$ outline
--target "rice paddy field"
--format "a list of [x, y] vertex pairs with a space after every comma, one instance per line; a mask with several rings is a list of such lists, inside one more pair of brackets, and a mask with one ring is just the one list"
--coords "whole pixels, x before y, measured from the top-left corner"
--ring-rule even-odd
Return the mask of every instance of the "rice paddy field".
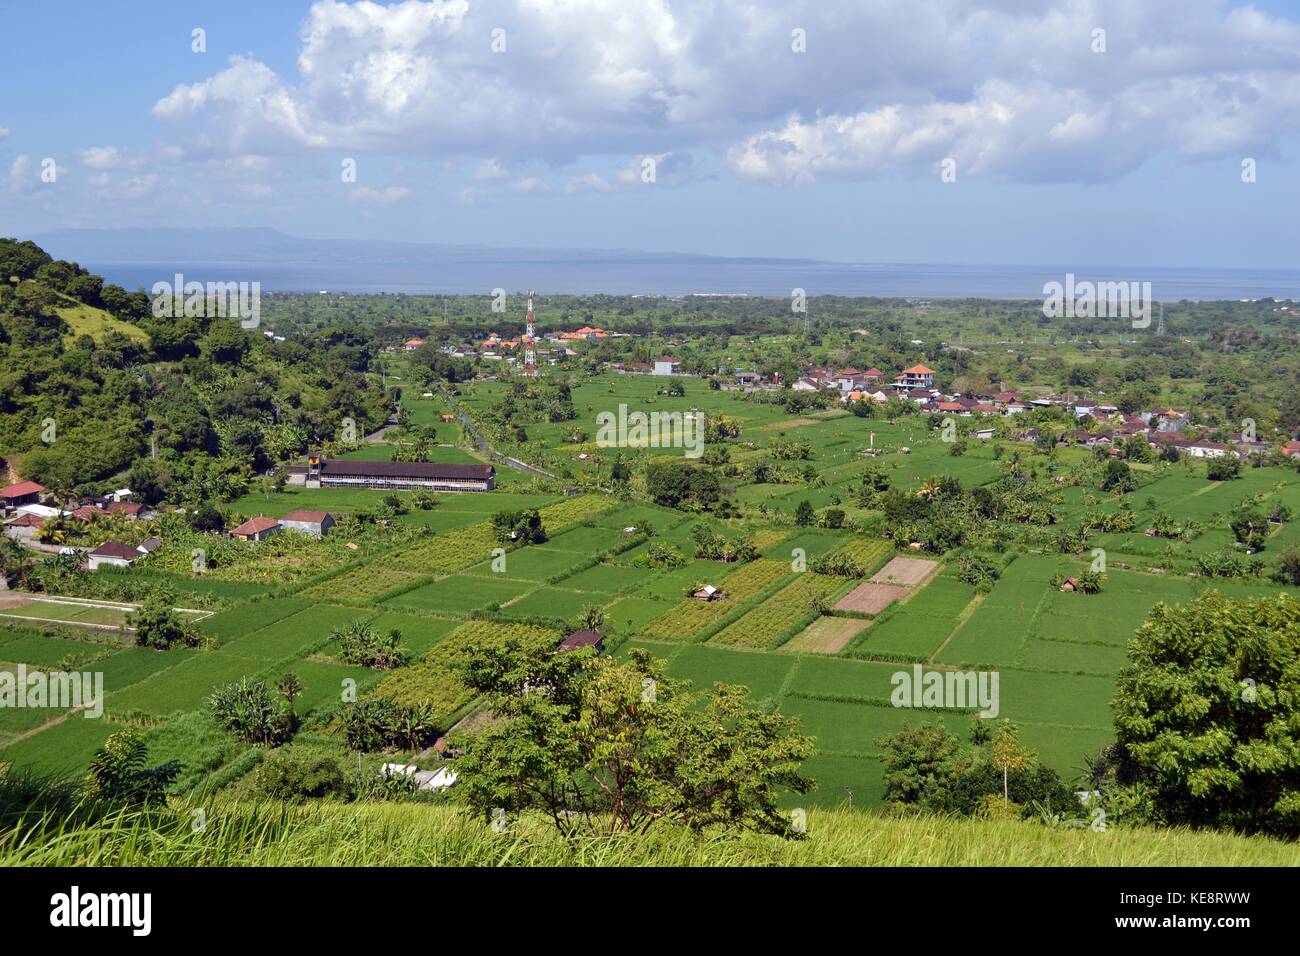
[[[807, 442], [818, 481], [781, 484], [728, 480], [746, 516], [726, 521], [593, 493], [568, 496], [503, 467], [500, 489], [488, 494], [438, 495], [432, 508], [399, 515], [393, 524], [419, 532], [397, 546], [340, 554], [319, 573], [230, 597], [200, 624], [214, 648], [157, 652], [133, 647], [120, 632], [72, 628], [76, 621], [114, 623], [110, 610], [39, 608], [22, 621], [0, 608], [0, 669], [84, 662], [105, 674], [107, 717], [91, 721], [75, 713], [0, 712], [0, 761], [78, 775], [117, 723], [141, 725], [163, 753], [191, 746], [201, 757], [183, 779], [187, 790], [231, 781], [257, 761], [240, 748], [208, 746], [204, 701], [215, 685], [249, 676], [273, 681], [291, 670], [305, 687], [300, 706], [325, 734], [343, 688], [403, 701], [431, 703], [443, 730], [475, 712], [476, 702], [454, 673], [458, 656], [468, 644], [500, 641], [524, 628], [562, 638], [588, 606], [602, 609], [608, 654], [643, 648], [668, 661], [668, 674], [707, 689], [717, 682], [747, 685], [753, 702], [798, 716], [819, 749], [806, 768], [820, 785], [805, 804], [871, 806], [883, 793], [877, 739], [912, 723], [942, 721], [964, 737], [973, 710], [896, 708], [890, 701], [896, 675], [922, 667], [998, 672], [998, 716], [1017, 721], [1025, 741], [1069, 780], [1088, 755], [1112, 740], [1109, 703], [1133, 633], [1157, 603], [1189, 603], [1206, 586], [1237, 595], [1265, 595], [1280, 587], [1260, 579], [1221, 581], [1192, 576], [1198, 557], [1231, 544], [1224, 516], [1245, 500], [1300, 510], [1300, 474], [1278, 468], [1246, 468], [1238, 481], [1210, 482], [1201, 463], [1143, 468], [1129, 500], [1138, 518], [1133, 532], [1093, 535], [1088, 544], [1106, 549], [1106, 583], [1101, 594], [1060, 592], [1052, 577], [1082, 572], [1090, 559], [1025, 549], [996, 557], [1005, 567], [985, 594], [962, 582], [955, 561], [909, 550], [860, 531], [796, 526], [791, 518], [800, 501], [863, 518], [853, 494], [866, 468], [878, 464], [898, 488], [915, 488], [936, 475], [954, 476], [970, 487], [996, 479], [1008, 450], [977, 442], [957, 458], [917, 420], [860, 419], [837, 411], [798, 416], [687, 380], [685, 398], [662, 397], [654, 377], [604, 375], [572, 389], [580, 426], [595, 434], [596, 415], [624, 403], [638, 410], [687, 411], [695, 407], [741, 420], [741, 436], [729, 444], [733, 464], [765, 458], [776, 442]], [[412, 663], [387, 674], [344, 665], [329, 633], [355, 619], [399, 633]], [[242, 512], [280, 515], [302, 507], [344, 513], [373, 508], [383, 493], [334, 489], [286, 489], [237, 501]], [[600, 467], [600, 448], [564, 442], [572, 421], [530, 426], [529, 441], [576, 480]], [[496, 511], [540, 508], [547, 541], [502, 552], [489, 523]], [[750, 534], [761, 557], [739, 564], [694, 557], [692, 530], [701, 523], [725, 535]], [[1073, 483], [1053, 506], [1058, 527], [1075, 527], [1091, 512], [1118, 506], [1098, 489]], [[406, 399], [414, 421], [438, 424], [440, 442], [459, 440], [440, 398]], [[1183, 542], [1149, 537], [1142, 532], [1156, 511], [1195, 523], [1198, 532]], [[479, 382], [457, 399], [473, 415], [504, 395], [504, 383]], [[808, 569], [818, 557], [850, 553], [862, 573], [837, 578]], [[669, 543], [683, 555], [680, 567], [650, 567], [644, 558], [654, 543]], [[1265, 554], [1300, 541], [1300, 519], [1275, 528]], [[448, 446], [438, 451], [448, 461], [475, 460], [475, 453]], [[708, 583], [725, 596], [713, 602], [689, 596]], [[681, 451], [646, 448], [628, 454], [664, 457]], [[1067, 449], [1060, 467], [1088, 459]], [[378, 444], [357, 454], [383, 456], [392, 449]]]

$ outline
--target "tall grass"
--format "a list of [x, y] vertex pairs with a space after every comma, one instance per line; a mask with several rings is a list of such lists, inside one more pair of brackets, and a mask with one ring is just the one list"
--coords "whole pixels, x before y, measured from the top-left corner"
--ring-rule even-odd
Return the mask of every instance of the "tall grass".
[[[887, 816], [841, 810], [810, 810], [806, 837], [796, 841], [735, 832], [699, 834], [664, 825], [645, 834], [562, 840], [545, 819], [525, 818], [500, 835], [456, 806], [410, 803], [288, 805], [213, 801], [205, 806], [175, 801], [162, 810], [115, 810], [99, 814], [56, 801], [21, 817], [7, 812], [0, 821], [0, 865], [23, 866], [839, 866], [1047, 865], [1086, 866], [1299, 865], [1300, 847], [1271, 840], [1183, 830], [1112, 829], [1102, 833], [1051, 828], [1032, 822]], [[203, 826], [197, 828], [195, 810], [204, 810]]]

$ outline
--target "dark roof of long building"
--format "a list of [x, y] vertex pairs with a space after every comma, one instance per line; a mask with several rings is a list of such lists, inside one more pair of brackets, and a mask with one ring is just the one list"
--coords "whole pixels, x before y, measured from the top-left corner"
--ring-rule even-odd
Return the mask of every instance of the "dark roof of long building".
[[321, 475], [326, 476], [394, 478], [473, 480], [486, 480], [496, 474], [493, 466], [481, 464], [376, 461], [359, 461], [328, 459], [321, 462]]

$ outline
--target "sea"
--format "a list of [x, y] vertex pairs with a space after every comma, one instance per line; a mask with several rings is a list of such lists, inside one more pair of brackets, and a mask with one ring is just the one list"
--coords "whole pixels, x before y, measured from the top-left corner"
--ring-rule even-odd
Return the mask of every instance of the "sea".
[[439, 264], [380, 261], [258, 261], [82, 262], [83, 266], [128, 289], [151, 289], [156, 282], [173, 283], [177, 272], [188, 282], [260, 282], [261, 292], [396, 293], [428, 295], [447, 294], [489, 294], [498, 287], [512, 293], [532, 288], [543, 294], [599, 294], [674, 297], [695, 295], [789, 297], [798, 288], [808, 296], [828, 295], [918, 299], [1042, 299], [1046, 282], [1065, 283], [1068, 273], [1078, 282], [1150, 282], [1153, 301], [1207, 300], [1300, 299], [1300, 270], [1153, 268], [1149, 267], [1007, 266], [916, 264], [852, 264], [761, 259], [621, 259], [615, 260], [474, 261]]

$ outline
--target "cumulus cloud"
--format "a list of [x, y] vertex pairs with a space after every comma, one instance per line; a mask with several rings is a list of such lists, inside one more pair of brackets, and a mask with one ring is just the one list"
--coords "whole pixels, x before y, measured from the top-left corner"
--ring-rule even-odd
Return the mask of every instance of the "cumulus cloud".
[[123, 148], [113, 145], [91, 147], [82, 150], [79, 155], [80, 164], [90, 169], [105, 171], [138, 168], [141, 163], [139, 158], [128, 154]]
[[[951, 157], [960, 175], [1028, 181], [1106, 181], [1123, 175], [1164, 151], [1192, 160], [1273, 149], [1279, 137], [1300, 128], [1300, 25], [1244, 5], [1226, 7], [1218, 0], [1046, 0], [1032, 5], [1009, 0], [911, 0], [906, 4], [863, 4], [854, 0], [723, 0], [701, 5], [654, 0], [407, 0], [389, 5], [322, 0], [311, 7], [302, 25], [295, 76], [282, 76], [252, 57], [236, 57], [207, 80], [178, 86], [153, 107], [156, 118], [185, 129], [186, 155], [272, 154], [324, 148], [478, 160], [477, 182], [510, 178], [505, 168], [536, 163], [561, 168], [586, 158], [611, 155], [722, 155], [736, 176], [781, 184], [927, 171]], [[566, 192], [611, 191], [632, 186], [637, 169], [569, 174]], [[795, 27], [805, 32], [804, 53], [791, 42]], [[492, 50], [495, 29], [503, 30], [504, 53]]]
[[571, 194], [591, 191], [600, 192], [645, 188], [652, 185], [669, 187], [678, 186], [704, 178], [694, 155], [670, 152], [632, 158], [624, 165], [609, 175], [590, 172], [570, 177], [565, 187], [565, 192]]
[[410, 191], [407, 187], [399, 186], [389, 186], [378, 189], [367, 186], [354, 186], [348, 186], [348, 197], [354, 201], [379, 205], [393, 205], [409, 197]]
[[478, 181], [489, 181], [507, 178], [509, 174], [507, 170], [495, 159], [490, 159], [480, 165], [476, 171], [474, 177]]
[[7, 138], [10, 134], [10, 130], [5, 127], [0, 127], [0, 139]]
[[31, 158], [25, 154], [17, 156], [11, 165], [8, 177], [8, 188], [11, 193], [19, 194], [31, 192], [35, 187], [38, 180]]

